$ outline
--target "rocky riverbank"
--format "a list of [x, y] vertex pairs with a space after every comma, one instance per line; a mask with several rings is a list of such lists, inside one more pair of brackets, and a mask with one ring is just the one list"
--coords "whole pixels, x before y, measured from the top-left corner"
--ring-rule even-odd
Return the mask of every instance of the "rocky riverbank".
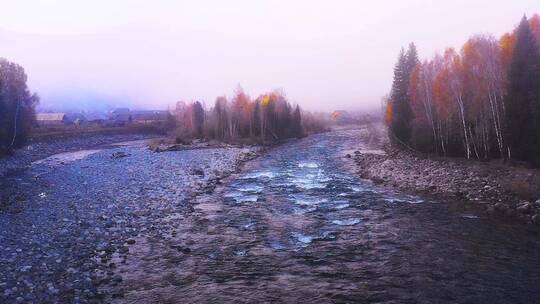
[[[97, 276], [105, 303], [119, 304], [128, 303], [357, 303], [487, 303], [538, 302], [540, 246], [537, 241], [539, 228], [497, 217], [486, 216], [480, 207], [461, 201], [446, 202], [377, 186], [348, 174], [346, 164], [337, 152], [352, 148], [367, 138], [356, 130], [342, 130], [316, 135], [274, 147], [262, 157], [250, 163], [238, 174], [231, 175], [213, 193], [197, 196], [191, 210], [171, 209], [167, 216], [153, 218], [151, 226], [128, 239], [123, 250], [109, 255], [106, 251], [97, 255], [101, 265]], [[373, 154], [383, 151], [368, 151]]]
[[[450, 200], [464, 200], [483, 205], [488, 213], [494, 214], [507, 215], [518, 218], [526, 222], [540, 224], [540, 170], [508, 165], [498, 161], [484, 162], [460, 159], [435, 157], [417, 153], [404, 149], [392, 147], [385, 138], [385, 133], [379, 129], [375, 137], [380, 140], [363, 142], [357, 149], [348, 152], [346, 156], [352, 163], [357, 174], [362, 178], [372, 180], [374, 183], [412, 193], [425, 195]], [[372, 130], [363, 129], [367, 138], [372, 138]]]
[[30, 166], [32, 162], [42, 159], [55, 154], [87, 149], [92, 149], [114, 143], [141, 140], [153, 138], [160, 136], [155, 134], [119, 134], [115, 135], [96, 135], [65, 138], [59, 138], [29, 143], [29, 144], [15, 151], [14, 155], [8, 156], [0, 156], [0, 178], [9, 172], [26, 168]]
[[[101, 303], [109, 287], [122, 282], [122, 277], [112, 271], [119, 265], [126, 262], [125, 257], [139, 235], [160, 232], [156, 222], [172, 214], [190, 213], [192, 199], [203, 193], [212, 192], [221, 179], [239, 170], [245, 162], [257, 156], [262, 150], [256, 147], [211, 148], [155, 153], [142, 141], [119, 145], [112, 144], [116, 139], [121, 141], [140, 139], [136, 137], [114, 137], [65, 144], [64, 150], [55, 150], [55, 146], [62, 147], [62, 143], [56, 143], [36, 154], [21, 152], [22, 166], [10, 165], [20, 170], [12, 171], [0, 179], [0, 269], [0, 303]], [[71, 152], [49, 156], [53, 152], [66, 152]], [[92, 150], [81, 150], [84, 146]], [[111, 260], [114, 255], [119, 260]]]

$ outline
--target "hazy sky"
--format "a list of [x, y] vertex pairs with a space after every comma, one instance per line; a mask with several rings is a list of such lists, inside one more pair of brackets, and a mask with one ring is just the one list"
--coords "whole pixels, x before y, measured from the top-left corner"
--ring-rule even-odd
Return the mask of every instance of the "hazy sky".
[[388, 92], [392, 78], [392, 69], [401, 46], [413, 41], [417, 44], [421, 57], [429, 57], [448, 46], [460, 47], [469, 36], [475, 33], [492, 33], [497, 37], [513, 28], [523, 14], [540, 13], [540, 0], [488, 0], [482, 1], [464, 0], [442, 1], [410, 0], [347, 1], [333, 0], [244, 1], [88, 0], [0, 0], [0, 56], [23, 65], [28, 73], [31, 89], [40, 93], [44, 107], [64, 103], [84, 106], [93, 103], [117, 105], [132, 103], [139, 107], [164, 108], [178, 100], [203, 100], [210, 105], [218, 95], [230, 95], [239, 83], [251, 96], [278, 88], [284, 89], [291, 101], [311, 110], [356, 109], [379, 106], [381, 97]]

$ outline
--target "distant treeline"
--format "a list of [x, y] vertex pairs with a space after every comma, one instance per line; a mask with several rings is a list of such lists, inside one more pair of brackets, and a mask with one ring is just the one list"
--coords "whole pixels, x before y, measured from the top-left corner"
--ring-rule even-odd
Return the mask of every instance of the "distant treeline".
[[38, 103], [39, 99], [37, 95], [30, 92], [27, 86], [27, 77], [23, 68], [19, 65], [0, 58], [0, 154], [22, 145], [26, 140], [28, 134], [35, 121], [35, 107]]
[[213, 139], [226, 142], [264, 142], [275, 141], [289, 138], [300, 137], [308, 133], [319, 132], [325, 129], [324, 123], [309, 113], [302, 111], [298, 105], [294, 106], [290, 104], [284, 94], [279, 91], [261, 95], [253, 100], [239, 87], [229, 101], [224, 95], [217, 98], [212, 108], [206, 110], [204, 105], [198, 101], [192, 103], [178, 102], [175, 111], [178, 141], [200, 138]]
[[499, 39], [490, 36], [480, 35], [474, 36], [468, 40], [459, 52], [449, 48], [441, 55], [437, 54], [431, 59], [420, 62], [414, 44], [410, 45], [407, 51], [402, 50], [395, 68], [393, 84], [390, 96], [386, 100], [386, 121], [395, 140], [420, 151], [452, 156], [463, 156], [469, 158], [486, 159], [494, 157], [512, 158], [540, 165], [540, 17], [535, 15], [529, 19], [523, 17], [519, 26]]

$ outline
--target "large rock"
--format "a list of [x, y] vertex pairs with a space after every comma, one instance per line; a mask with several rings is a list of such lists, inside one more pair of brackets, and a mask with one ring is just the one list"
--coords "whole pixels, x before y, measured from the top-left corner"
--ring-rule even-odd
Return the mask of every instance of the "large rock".
[[496, 203], [494, 206], [495, 211], [500, 212], [507, 212], [505, 211], [509, 210], [509, 206], [507, 204], [501, 203]]
[[116, 159], [123, 158], [129, 156], [129, 154], [125, 152], [121, 151], [117, 151], [117, 152], [112, 153], [111, 158]]
[[520, 213], [526, 214], [530, 212], [532, 207], [530, 203], [528, 202], [522, 202], [516, 206], [516, 211], [518, 211]]
[[194, 169], [190, 172], [194, 175], [200, 176], [204, 176], [205, 174], [203, 170], [199, 168], [196, 168]]
[[151, 148], [150, 149], [154, 152], [158, 153], [163, 152], [177, 151], [186, 150], [186, 146], [182, 144], [173, 144], [171, 145], [162, 145]]

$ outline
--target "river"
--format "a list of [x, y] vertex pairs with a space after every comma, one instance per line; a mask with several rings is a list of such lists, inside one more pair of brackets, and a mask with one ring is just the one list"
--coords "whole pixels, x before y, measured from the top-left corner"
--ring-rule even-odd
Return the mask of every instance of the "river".
[[[240, 155], [251, 149], [221, 148], [159, 153], [152, 153], [143, 144], [117, 145], [56, 155], [33, 163], [31, 167], [1, 180], [1, 198], [12, 197], [13, 202], [0, 209], [0, 265], [0, 302], [16, 302], [84, 303], [106, 297], [104, 302], [129, 303], [300, 303], [540, 303], [540, 231], [537, 227], [486, 214], [483, 207], [468, 202], [446, 201], [396, 192], [357, 178], [345, 153], [361, 148], [368, 152], [365, 134], [358, 130], [342, 130], [311, 136], [279, 145], [246, 164], [243, 169], [218, 182], [216, 189], [206, 186], [218, 172], [234, 172]], [[123, 158], [111, 157], [117, 152], [127, 152]]]
[[163, 271], [156, 271], [159, 262], [148, 264], [159, 274], [177, 279], [174, 289], [139, 288], [146, 292], [128, 294], [127, 300], [157, 298], [167, 303], [183, 298], [190, 302], [237, 302], [249, 303], [272, 302], [336, 303], [538, 303], [540, 299], [540, 240], [537, 228], [487, 216], [471, 203], [447, 202], [392, 192], [355, 177], [347, 170], [342, 151], [357, 147], [359, 142], [358, 131], [338, 131], [312, 136], [274, 148], [232, 178], [213, 194], [200, 199], [190, 220], [184, 219], [175, 241], [190, 245], [192, 252], [167, 265]]

